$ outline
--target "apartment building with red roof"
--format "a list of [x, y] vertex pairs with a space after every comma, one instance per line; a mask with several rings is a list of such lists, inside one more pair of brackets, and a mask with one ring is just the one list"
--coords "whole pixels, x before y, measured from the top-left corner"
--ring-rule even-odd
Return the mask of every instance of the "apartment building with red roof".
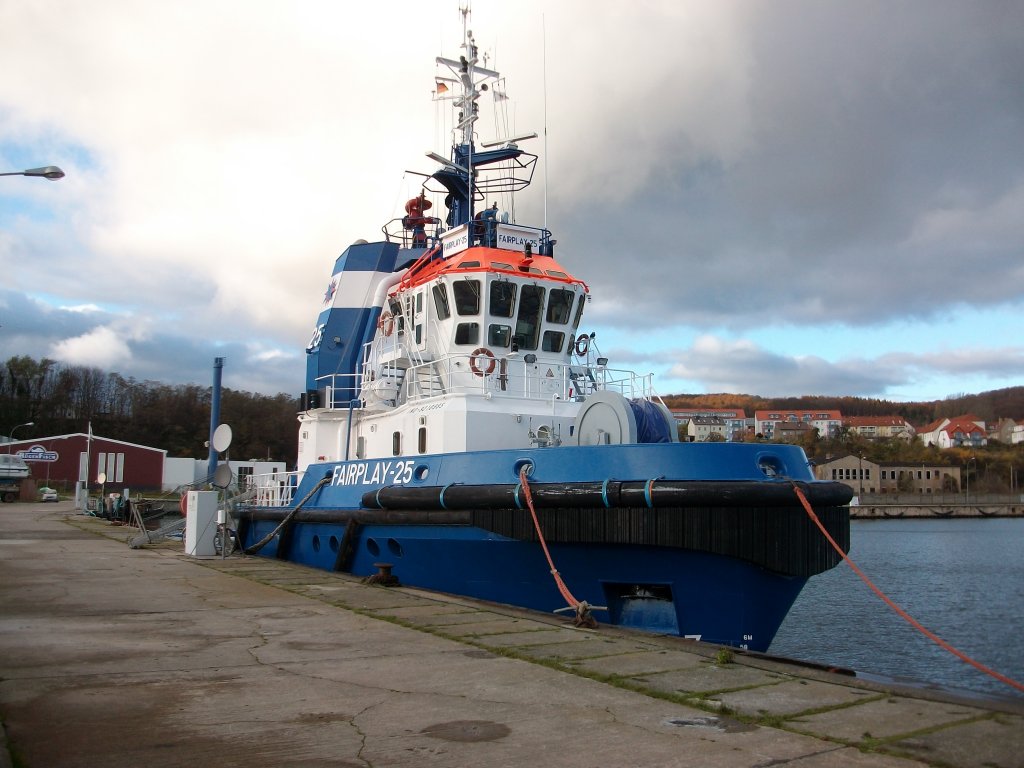
[[869, 440], [891, 439], [895, 438], [910, 441], [916, 433], [914, 427], [901, 416], [848, 416], [843, 419], [844, 428]]
[[755, 411], [754, 422], [755, 432], [770, 440], [774, 438], [779, 424], [787, 424], [802, 423], [818, 430], [818, 435], [823, 438], [829, 438], [836, 437], [840, 434], [843, 423], [843, 419], [840, 410], [809, 409], [804, 410], [767, 409]]
[[944, 417], [917, 429], [917, 434], [925, 445], [934, 445], [942, 449], [954, 447], [978, 447], [988, 445], [988, 440], [985, 422], [972, 414], [951, 418]]

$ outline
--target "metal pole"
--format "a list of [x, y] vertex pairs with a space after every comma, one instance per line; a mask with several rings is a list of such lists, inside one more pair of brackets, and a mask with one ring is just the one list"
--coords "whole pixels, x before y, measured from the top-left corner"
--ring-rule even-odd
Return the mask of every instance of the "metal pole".
[[218, 453], [214, 445], [213, 435], [220, 421], [221, 380], [224, 358], [218, 357], [214, 359], [213, 378], [213, 385], [211, 399], [211, 411], [209, 435], [208, 478], [212, 479], [217, 469]]

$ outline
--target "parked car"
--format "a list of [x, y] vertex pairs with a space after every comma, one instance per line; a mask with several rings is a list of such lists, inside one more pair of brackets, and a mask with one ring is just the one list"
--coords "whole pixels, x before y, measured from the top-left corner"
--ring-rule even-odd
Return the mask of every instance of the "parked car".
[[43, 502], [59, 502], [59, 496], [56, 490], [48, 487], [39, 487], [38, 491], [40, 495], [40, 500]]

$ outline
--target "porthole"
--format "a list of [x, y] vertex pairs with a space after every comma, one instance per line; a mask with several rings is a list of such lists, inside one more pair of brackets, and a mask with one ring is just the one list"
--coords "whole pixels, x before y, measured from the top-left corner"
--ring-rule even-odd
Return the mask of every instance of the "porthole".
[[381, 550], [379, 545], [374, 538], [369, 538], [366, 542], [366, 546], [368, 551], [375, 557], [379, 556]]
[[767, 477], [772, 478], [785, 476], [784, 465], [777, 456], [765, 454], [760, 454], [757, 459], [758, 469]]
[[390, 552], [397, 557], [401, 557], [404, 553], [402, 545], [398, 541], [393, 538], [388, 538], [386, 544], [387, 542], [387, 547]]
[[329, 540], [329, 545], [332, 552], [338, 552], [339, 548], [339, 541], [336, 536], [332, 535]]
[[421, 481], [426, 480], [429, 475], [430, 471], [428, 465], [420, 465], [415, 468], [413, 473], [414, 479]]
[[320, 551], [320, 538], [318, 535], [314, 535], [312, 541], [312, 547], [315, 553]]
[[516, 461], [513, 466], [513, 475], [518, 478], [525, 469], [525, 473], [528, 478], [532, 477], [534, 470], [534, 465], [533, 460], [524, 458]]

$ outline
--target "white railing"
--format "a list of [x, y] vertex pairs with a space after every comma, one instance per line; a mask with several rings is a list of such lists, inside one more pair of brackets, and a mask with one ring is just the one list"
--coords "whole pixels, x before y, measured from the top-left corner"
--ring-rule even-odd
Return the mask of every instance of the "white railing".
[[491, 372], [481, 375], [473, 374], [471, 364], [472, 353], [451, 354], [438, 359], [412, 364], [412, 356], [406, 357], [399, 350], [396, 357], [371, 368], [371, 355], [365, 355], [360, 391], [366, 393], [375, 387], [382, 389], [385, 381], [394, 389], [394, 404], [415, 402], [445, 394], [474, 394], [548, 400], [552, 398], [581, 401], [596, 391], [614, 391], [629, 399], [660, 399], [653, 388], [653, 374], [643, 374], [584, 363], [570, 364], [539, 361], [536, 365], [524, 361], [522, 352], [509, 357], [493, 359], [479, 356], [475, 361], [478, 369]]
[[246, 478], [246, 490], [254, 492], [248, 503], [256, 506], [267, 507], [282, 507], [291, 505], [295, 491], [302, 478], [303, 472], [290, 472], [286, 473], [279, 473], [251, 475]]
[[336, 404], [334, 400], [336, 391], [346, 389], [359, 393], [361, 377], [357, 374], [330, 374], [316, 378], [317, 390], [321, 395], [320, 408], [347, 408], [349, 404], [348, 399]]

